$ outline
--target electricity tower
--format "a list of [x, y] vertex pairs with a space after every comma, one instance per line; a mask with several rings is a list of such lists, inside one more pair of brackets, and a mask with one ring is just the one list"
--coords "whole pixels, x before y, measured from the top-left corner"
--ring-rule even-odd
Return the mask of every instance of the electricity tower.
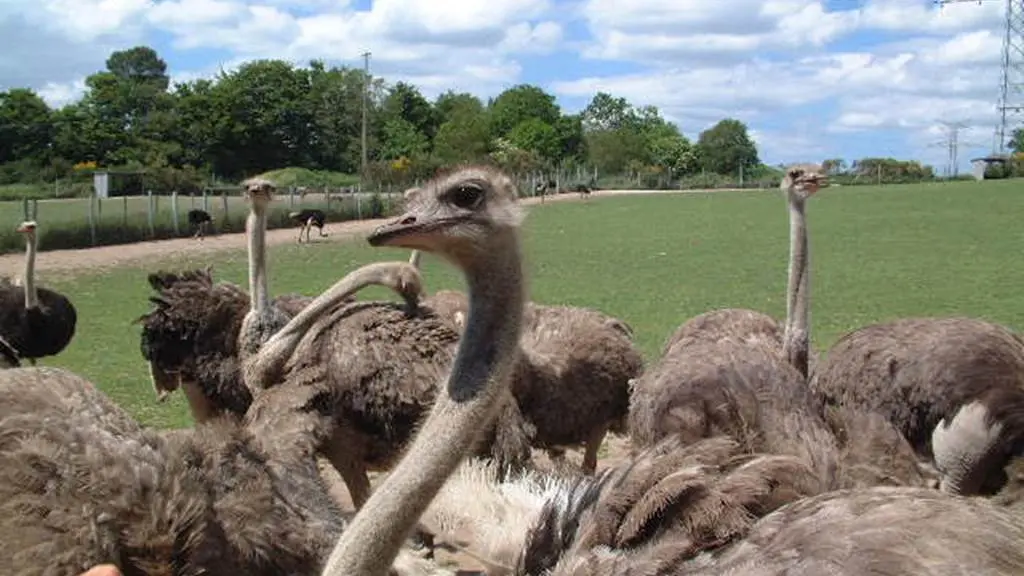
[[[998, 0], [1005, 3], [1004, 36], [1003, 40], [999, 100], [997, 106], [999, 118], [995, 131], [993, 153], [1005, 154], [1008, 138], [1017, 123], [1012, 116], [1024, 111], [1024, 0]], [[973, 2], [979, 5], [984, 2], [997, 0], [932, 0], [941, 7], [946, 4]]]
[[946, 149], [947, 155], [947, 163], [945, 169], [945, 176], [956, 178], [959, 173], [959, 152], [960, 146], [976, 147], [976, 143], [962, 141], [960, 137], [963, 129], [967, 128], [970, 122], [966, 121], [938, 121], [945, 128], [945, 138], [941, 141], [934, 142], [928, 146], [933, 147], [941, 147]]

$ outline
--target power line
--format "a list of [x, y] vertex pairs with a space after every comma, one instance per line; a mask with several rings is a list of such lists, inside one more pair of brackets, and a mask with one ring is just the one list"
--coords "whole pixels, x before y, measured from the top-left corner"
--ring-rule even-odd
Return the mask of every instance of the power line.
[[[1000, 80], [1000, 90], [997, 108], [999, 119], [995, 129], [993, 147], [993, 153], [1006, 154], [1007, 138], [1013, 131], [1009, 124], [1013, 119], [1010, 115], [1024, 111], [1024, 0], [998, 0], [1005, 2], [1004, 32]], [[984, 2], [996, 0], [932, 0], [941, 7], [947, 4], [970, 2], [980, 5]]]

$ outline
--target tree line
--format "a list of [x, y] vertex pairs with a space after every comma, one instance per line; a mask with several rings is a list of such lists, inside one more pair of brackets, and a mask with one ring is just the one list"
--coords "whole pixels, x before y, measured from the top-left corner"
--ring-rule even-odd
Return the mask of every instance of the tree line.
[[[376, 183], [401, 185], [432, 175], [438, 167], [459, 162], [492, 162], [516, 174], [556, 172], [589, 181], [596, 175], [625, 175], [637, 186], [675, 187], [682, 179], [713, 180], [720, 174], [728, 180], [778, 178], [778, 169], [762, 165], [745, 123], [732, 118], [723, 119], [691, 141], [654, 106], [634, 106], [626, 100], [600, 91], [579, 114], [564, 113], [550, 93], [530, 84], [515, 85], [486, 102], [469, 93], [445, 92], [431, 102], [413, 85], [366, 76], [359, 68], [329, 67], [319, 60], [301, 68], [280, 60], [256, 60], [212, 78], [171, 84], [165, 61], [151, 47], [142, 46], [112, 53], [104, 69], [88, 77], [82, 99], [53, 110], [32, 89], [16, 88], [0, 93], [0, 184], [44, 182], [86, 174], [98, 168], [125, 171], [145, 171], [146, 185], [156, 191], [195, 191], [213, 181], [231, 182], [273, 169], [295, 167], [317, 171], [356, 174]], [[368, 122], [366, 172], [362, 172], [362, 120], [364, 97]]]

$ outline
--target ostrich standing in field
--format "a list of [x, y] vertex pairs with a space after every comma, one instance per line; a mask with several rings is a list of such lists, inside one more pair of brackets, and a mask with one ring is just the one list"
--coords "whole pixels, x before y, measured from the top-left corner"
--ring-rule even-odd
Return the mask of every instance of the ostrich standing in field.
[[984, 320], [962, 318], [910, 318], [866, 326], [846, 334], [831, 348], [810, 379], [811, 387], [833, 404], [878, 412], [894, 425], [922, 457], [934, 460], [944, 490], [961, 494], [992, 494], [1006, 482], [1004, 467], [1024, 449], [1024, 340], [1008, 329]]
[[[147, 574], [315, 574], [345, 526], [345, 518], [332, 499], [319, 474], [313, 455], [317, 423], [323, 416], [316, 410], [316, 399], [296, 390], [270, 391], [258, 399], [243, 419], [218, 419], [196, 429], [161, 432], [144, 428], [92, 384], [69, 372], [50, 368], [23, 368], [0, 371], [0, 542], [0, 559], [7, 575], [78, 574], [95, 565], [112, 564], [127, 576]], [[441, 572], [404, 550], [395, 566], [400, 574], [424, 576]]]
[[[625, 434], [629, 405], [629, 382], [640, 375], [643, 368], [642, 356], [632, 340], [632, 331], [624, 322], [595, 310], [576, 307], [539, 305], [528, 302], [525, 307], [523, 332], [511, 389], [523, 417], [534, 429], [531, 444], [546, 450], [553, 461], [564, 461], [565, 446], [585, 445], [581, 469], [592, 475], [596, 469], [598, 451], [608, 431]], [[462, 329], [468, 303], [464, 293], [444, 290], [422, 299], [421, 304], [451, 318]], [[414, 249], [409, 262], [418, 268], [421, 255]], [[414, 197], [415, 192], [406, 191], [407, 200]]]
[[193, 237], [194, 239], [203, 240], [206, 230], [212, 223], [212, 218], [210, 214], [204, 210], [200, 209], [192, 209], [188, 212], [187, 216], [190, 227], [195, 230]]
[[315, 209], [302, 209], [304, 210], [290, 212], [287, 217], [300, 225], [300, 230], [298, 242], [302, 244], [302, 236], [305, 231], [307, 242], [310, 242], [310, 233], [313, 226], [317, 226], [320, 238], [329, 236], [324, 232], [323, 228], [326, 222], [326, 215], [323, 210]]
[[20, 286], [5, 279], [0, 281], [0, 334], [17, 353], [19, 357], [27, 359], [34, 366], [37, 358], [57, 355], [64, 350], [74, 336], [77, 322], [77, 313], [74, 306], [67, 297], [51, 289], [36, 287], [35, 263], [38, 246], [37, 224], [33, 221], [25, 221], [16, 229], [26, 237], [26, 255], [24, 272]]

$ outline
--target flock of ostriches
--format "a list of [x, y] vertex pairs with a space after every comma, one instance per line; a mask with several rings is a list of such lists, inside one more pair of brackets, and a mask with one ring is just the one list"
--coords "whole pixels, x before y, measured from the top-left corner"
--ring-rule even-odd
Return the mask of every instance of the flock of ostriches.
[[[371, 232], [369, 244], [413, 250], [410, 262], [377, 262], [351, 272], [319, 296], [269, 295], [265, 253], [266, 217], [274, 186], [263, 180], [247, 180], [249, 287], [214, 281], [209, 269], [149, 275], [152, 309], [141, 318], [141, 348], [159, 398], [182, 389], [196, 422], [195, 428], [162, 432], [142, 426], [89, 382], [65, 370], [19, 366], [62, 351], [74, 334], [76, 311], [66, 297], [35, 285], [36, 223], [26, 221], [27, 263], [21, 282], [0, 284], [0, 358], [10, 368], [0, 371], [0, 565], [5, 574], [75, 575], [97, 564], [114, 564], [125, 575], [454, 575], [432, 554], [436, 544], [474, 556], [490, 575], [1024, 575], [1024, 507], [1019, 507], [1015, 461], [1024, 440], [1024, 340], [1004, 327], [969, 318], [904, 319], [854, 330], [818, 359], [809, 349], [808, 251], [804, 204], [828, 181], [816, 165], [790, 167], [782, 183], [790, 215], [791, 245], [786, 323], [747, 309], [715, 309], [682, 323], [653, 362], [645, 367], [627, 323], [594, 310], [529, 302], [520, 237], [521, 211], [512, 180], [492, 168], [458, 167], [406, 193], [405, 214]], [[440, 257], [464, 272], [468, 292], [425, 290], [418, 268], [421, 251]], [[598, 449], [608, 431], [628, 434], [633, 451], [622, 461], [597, 469]], [[346, 514], [335, 501], [317, 463], [321, 456], [338, 471], [357, 510]], [[357, 291], [370, 284], [392, 288], [395, 301], [356, 300]], [[565, 447], [584, 446], [582, 468], [564, 458]], [[548, 450], [552, 465], [533, 463], [532, 448]], [[388, 472], [371, 490], [368, 471]]]

